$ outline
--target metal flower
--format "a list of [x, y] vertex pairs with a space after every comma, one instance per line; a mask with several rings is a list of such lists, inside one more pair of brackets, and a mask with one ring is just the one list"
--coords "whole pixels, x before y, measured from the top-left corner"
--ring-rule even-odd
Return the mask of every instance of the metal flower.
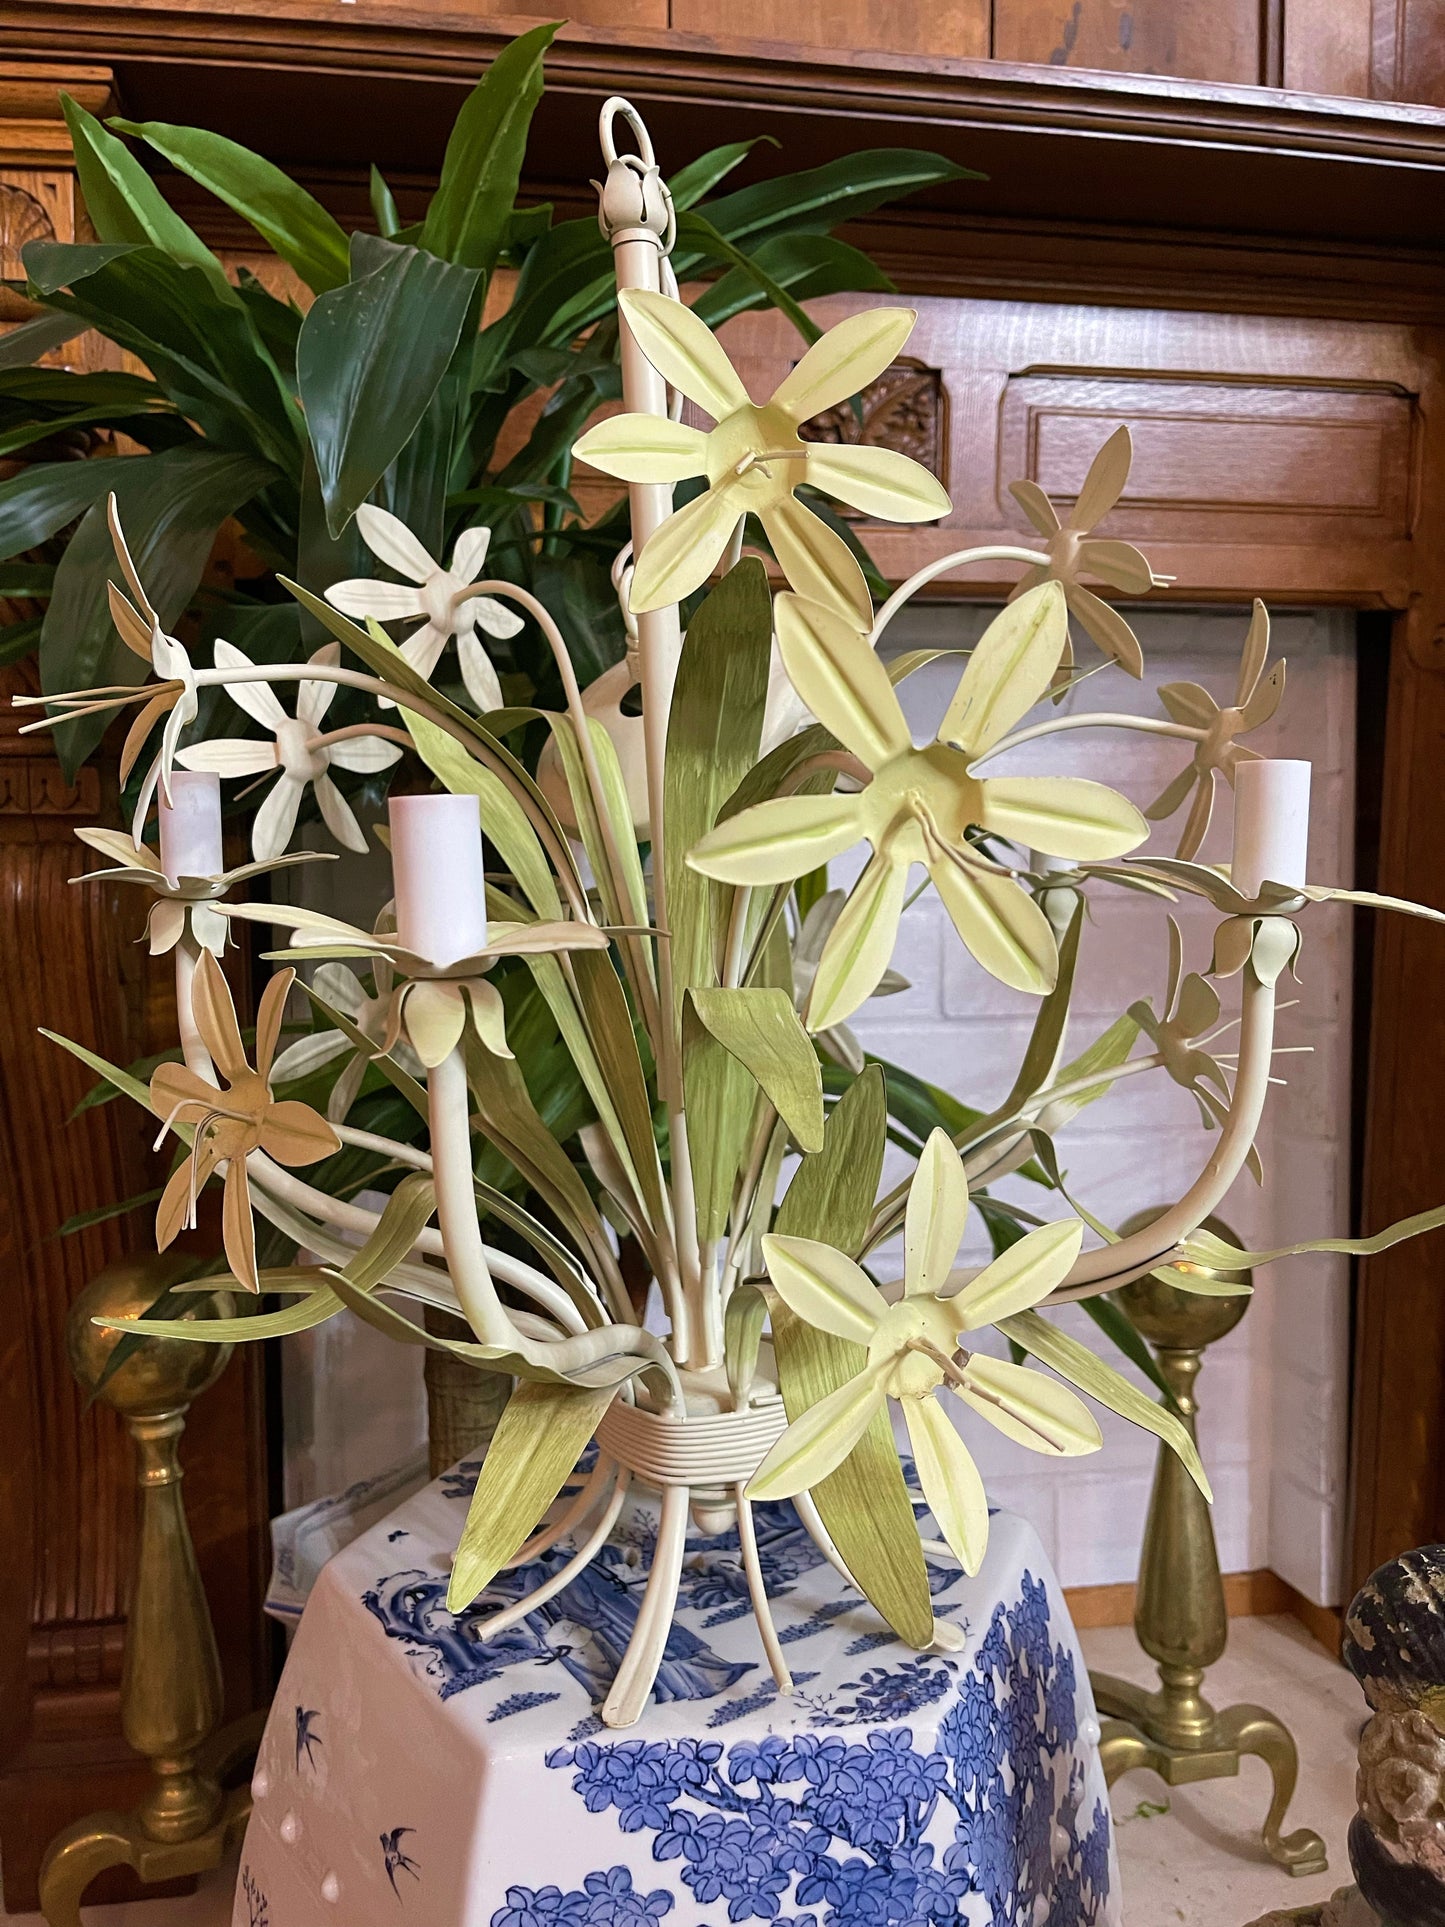
[[383, 1043], [396, 982], [390, 961], [380, 955], [373, 960], [371, 972], [375, 994], [369, 994], [357, 974], [343, 963], [327, 961], [319, 966], [310, 985], [318, 999], [347, 1018], [375, 1049], [358, 1049], [351, 1038], [338, 1028], [324, 1028], [297, 1039], [279, 1055], [273, 1067], [273, 1082], [279, 1084], [307, 1077], [346, 1052], [351, 1058], [337, 1077], [327, 1101], [326, 1114], [334, 1122], [344, 1122], [355, 1100], [374, 1055], [390, 1054], [400, 1069], [416, 1079], [422, 1077], [425, 1067], [406, 1041], [395, 1040], [388, 1054]]
[[1102, 651], [1137, 679], [1143, 675], [1143, 656], [1138, 640], [1122, 616], [1078, 580], [1082, 574], [1090, 575], [1129, 595], [1143, 595], [1159, 582], [1142, 552], [1125, 541], [1093, 537], [1092, 530], [1115, 506], [1127, 480], [1132, 457], [1132, 443], [1128, 428], [1122, 425], [1108, 438], [1094, 458], [1068, 518], [1062, 522], [1044, 490], [1028, 479], [1010, 484], [1010, 491], [1032, 524], [1048, 541], [1049, 564], [1027, 571], [1013, 592], [1015, 597], [1049, 579], [1062, 585], [1069, 608]]
[[[401, 748], [377, 735], [339, 731], [328, 737], [319, 727], [338, 687], [333, 682], [308, 680], [299, 683], [296, 717], [288, 716], [273, 690], [264, 682], [228, 681], [226, 690], [236, 705], [275, 736], [272, 742], [238, 738], [199, 743], [179, 753], [176, 760], [189, 769], [214, 771], [226, 777], [258, 776], [279, 769], [281, 775], [253, 820], [252, 851], [258, 862], [269, 861], [283, 852], [293, 832], [306, 786], [312, 784], [323, 820], [334, 837], [346, 848], [363, 853], [368, 844], [351, 808], [328, 774], [331, 765], [356, 773], [375, 773], [397, 762]], [[215, 643], [215, 667], [225, 671], [249, 669], [254, 665], [241, 649], [221, 639]], [[339, 661], [340, 644], [329, 642], [308, 658], [312, 663], [333, 666]]]
[[496, 638], [512, 637], [523, 627], [521, 616], [494, 597], [471, 594], [471, 585], [481, 576], [490, 540], [490, 529], [478, 526], [464, 531], [455, 542], [449, 567], [442, 567], [400, 518], [368, 503], [357, 510], [356, 523], [366, 544], [378, 558], [417, 587], [370, 578], [345, 579], [326, 590], [326, 599], [348, 616], [389, 621], [426, 618], [401, 645], [401, 653], [422, 676], [430, 678], [448, 641], [456, 640], [463, 683], [479, 711], [497, 710], [504, 703], [496, 671], [476, 633], [478, 629]]
[[1233, 787], [1235, 772], [1241, 760], [1254, 760], [1257, 753], [1244, 747], [1237, 738], [1273, 718], [1284, 693], [1286, 664], [1282, 660], [1264, 676], [1269, 644], [1269, 616], [1264, 604], [1256, 598], [1242, 653], [1233, 706], [1222, 708], [1204, 687], [1188, 681], [1163, 685], [1158, 693], [1172, 721], [1207, 731], [1197, 746], [1192, 761], [1144, 811], [1149, 820], [1162, 821], [1175, 814], [1193, 790], [1194, 798], [1176, 853], [1182, 859], [1195, 857], [1209, 828], [1219, 774]]
[[164, 1251], [184, 1227], [195, 1224], [197, 1195], [211, 1176], [224, 1166], [222, 1227], [225, 1252], [238, 1282], [259, 1293], [247, 1156], [259, 1149], [287, 1167], [310, 1165], [340, 1149], [340, 1141], [332, 1127], [307, 1104], [272, 1099], [270, 1078], [285, 1002], [296, 973], [288, 969], [270, 979], [257, 1013], [255, 1068], [248, 1062], [229, 988], [212, 953], [202, 952], [192, 983], [191, 1000], [195, 1024], [223, 1082], [221, 1089], [184, 1065], [163, 1063], [152, 1075], [149, 1090], [151, 1108], [163, 1119], [162, 1134], [178, 1124], [195, 1127], [191, 1155], [171, 1176], [156, 1212], [157, 1249]]
[[981, 1565], [989, 1533], [984, 1487], [972, 1456], [934, 1394], [946, 1388], [1005, 1435], [1043, 1454], [1073, 1456], [1096, 1450], [1103, 1441], [1097, 1422], [1075, 1394], [1035, 1370], [962, 1349], [964, 1336], [1035, 1306], [1065, 1277], [1080, 1249], [1084, 1226], [1075, 1219], [1032, 1230], [956, 1292], [948, 1287], [968, 1212], [968, 1185], [962, 1161], [946, 1131], [932, 1132], [915, 1174], [907, 1202], [904, 1296], [891, 1304], [854, 1261], [827, 1243], [769, 1234], [761, 1245], [772, 1284], [794, 1314], [821, 1330], [866, 1348], [866, 1362], [854, 1378], [813, 1405], [787, 1428], [748, 1485], [749, 1499], [772, 1500], [793, 1496], [824, 1478], [841, 1463], [891, 1397], [901, 1405], [923, 1495], [945, 1540], [970, 1575]]
[[805, 1021], [816, 1032], [845, 1020], [877, 987], [892, 955], [911, 865], [924, 864], [964, 944], [983, 967], [1005, 984], [1037, 994], [1051, 989], [1058, 971], [1053, 929], [1014, 871], [985, 853], [974, 833], [984, 831], [1051, 855], [1079, 858], [1119, 855], [1144, 841], [1147, 826], [1131, 803], [1103, 785], [1081, 779], [1036, 777], [977, 778], [971, 768], [1047, 690], [1062, 647], [1066, 622], [1062, 590], [1050, 582], [1028, 593], [997, 616], [974, 651], [933, 742], [917, 750], [886, 670], [865, 639], [837, 614], [786, 595], [777, 599], [778, 636], [787, 673], [813, 714], [852, 754], [865, 785], [857, 793], [773, 798], [741, 811], [706, 835], [686, 859], [701, 874], [732, 884], [769, 885], [793, 880], [865, 839], [873, 852], [827, 939], [818, 962]]
[[[791, 954], [794, 1002], [800, 1013], [806, 1010], [821, 954], [846, 901], [846, 892], [840, 889], [827, 890], [809, 909], [793, 942]], [[837, 1024], [817, 1034], [817, 1045], [838, 1064], [859, 1076], [865, 1068], [865, 1053], [854, 1032], [845, 1024]], [[871, 994], [876, 997], [896, 994], [910, 988], [909, 980], [893, 969], [886, 969]]]
[[208, 877], [180, 877], [172, 882], [163, 871], [158, 852], [122, 833], [98, 827], [76, 829], [77, 838], [118, 866], [77, 876], [71, 882], [137, 883], [151, 890], [157, 899], [149, 911], [146, 926], [151, 956], [172, 950], [184, 934], [188, 920], [195, 942], [219, 956], [225, 952], [227, 920], [214, 906], [235, 885], [265, 872], [306, 862], [332, 860], [323, 852], [303, 852], [265, 862], [248, 864]]
[[469, 1018], [481, 1043], [495, 1055], [512, 1056], [505, 1037], [502, 1001], [497, 990], [482, 978], [500, 957], [590, 948], [607, 949], [611, 938], [601, 927], [578, 921], [491, 924], [484, 949], [441, 966], [405, 947], [394, 933], [363, 931], [322, 913], [285, 905], [239, 904], [228, 907], [228, 914], [284, 927], [292, 931], [292, 949], [267, 954], [273, 959], [294, 960], [318, 956], [380, 960], [406, 979], [390, 996], [386, 1022], [377, 1055], [390, 1054], [404, 1030], [421, 1063], [429, 1069], [443, 1062], [461, 1039]]
[[1230, 1098], [1229, 1084], [1218, 1062], [1196, 1041], [1214, 1030], [1220, 1015], [1220, 1000], [1212, 985], [1198, 973], [1183, 974], [1183, 941], [1179, 926], [1171, 915], [1166, 919], [1169, 933], [1169, 965], [1161, 1016], [1156, 1015], [1152, 1001], [1144, 998], [1130, 1005], [1127, 1014], [1154, 1045], [1170, 1078], [1196, 1097], [1206, 1124], [1218, 1124]]
[[197, 719], [198, 695], [192, 663], [182, 643], [165, 632], [140, 580], [122, 530], [114, 492], [107, 497], [107, 519], [117, 559], [139, 607], [134, 606], [114, 583], [107, 583], [110, 611], [120, 637], [132, 651], [151, 665], [163, 685], [148, 699], [130, 726], [122, 751], [119, 776], [125, 783], [156, 720], [166, 714], [160, 752], [142, 782], [132, 826], [133, 842], [140, 847], [143, 826], [158, 784], [169, 801], [169, 778], [181, 732]]
[[900, 522], [932, 521], [950, 512], [948, 493], [926, 469], [899, 453], [885, 449], [804, 442], [798, 425], [855, 395], [894, 361], [913, 327], [917, 314], [909, 309], [872, 308], [843, 320], [814, 343], [764, 404], [754, 404], [711, 329], [683, 303], [654, 292], [629, 289], [618, 298], [628, 326], [646, 357], [669, 384], [712, 416], [717, 425], [710, 431], [644, 414], [617, 415], [590, 429], [574, 447], [575, 455], [606, 474], [627, 482], [673, 483], [705, 475], [708, 489], [666, 520], [643, 545], [630, 586], [631, 609], [640, 613], [680, 600], [705, 582], [745, 514], [759, 517], [785, 578], [799, 594], [843, 612], [863, 629], [871, 622], [871, 599], [860, 568], [847, 544], [794, 494], [805, 483], [878, 519]]

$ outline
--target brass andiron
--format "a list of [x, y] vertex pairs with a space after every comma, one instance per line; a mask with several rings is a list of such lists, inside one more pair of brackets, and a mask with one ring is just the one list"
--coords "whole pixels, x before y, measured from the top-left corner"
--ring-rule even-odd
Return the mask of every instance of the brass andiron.
[[[1216, 1711], [1201, 1692], [1206, 1672], [1226, 1651], [1228, 1621], [1210, 1509], [1176, 1455], [1162, 1448], [1158, 1456], [1141, 1555], [1134, 1623], [1139, 1644], [1157, 1664], [1160, 1684], [1155, 1692], [1107, 1674], [1090, 1674], [1102, 1724], [1101, 1758], [1108, 1784], [1133, 1768], [1147, 1767], [1171, 1786], [1236, 1775], [1245, 1755], [1263, 1758], [1272, 1774], [1274, 1792], [1260, 1833], [1269, 1857], [1294, 1876], [1327, 1871], [1324, 1840], [1310, 1828], [1281, 1834], [1282, 1823], [1297, 1780], [1297, 1749], [1287, 1728], [1269, 1711], [1247, 1703]], [[1249, 1303], [1247, 1296], [1210, 1296], [1183, 1292], [1151, 1275], [1124, 1286], [1116, 1296], [1154, 1351], [1192, 1434], [1197, 1431], [1195, 1387], [1205, 1348], [1235, 1328]], [[1206, 1227], [1235, 1243], [1235, 1235], [1213, 1219]], [[1149, 1222], [1147, 1217], [1123, 1227], [1125, 1235]]]
[[[71, 1307], [67, 1327], [68, 1356], [80, 1384], [121, 1413], [137, 1449], [138, 1525], [121, 1690], [122, 1730], [127, 1741], [151, 1765], [152, 1785], [131, 1812], [100, 1811], [84, 1817], [57, 1835], [47, 1850], [40, 1877], [41, 1908], [49, 1927], [81, 1927], [80, 1901], [88, 1884], [106, 1868], [129, 1864], [146, 1885], [191, 1876], [218, 1866], [231, 1842], [240, 1838], [251, 1806], [249, 1786], [224, 1793], [222, 1781], [260, 1736], [257, 1719], [217, 1733], [223, 1701], [219, 1657], [182, 1499], [178, 1444], [189, 1405], [221, 1375], [231, 1348], [147, 1338], [102, 1385], [102, 1373], [120, 1334], [95, 1327], [94, 1315], [137, 1316], [180, 1274], [177, 1259], [151, 1257], [112, 1264], [92, 1281]], [[233, 1307], [227, 1293], [195, 1299], [195, 1316], [228, 1315]]]

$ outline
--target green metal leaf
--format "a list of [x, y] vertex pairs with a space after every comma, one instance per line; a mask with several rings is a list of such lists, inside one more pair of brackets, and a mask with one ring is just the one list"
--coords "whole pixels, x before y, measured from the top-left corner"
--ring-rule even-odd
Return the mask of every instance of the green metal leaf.
[[347, 235], [322, 205], [273, 163], [240, 144], [208, 130], [159, 122], [135, 122], [113, 117], [107, 125], [148, 142], [155, 150], [243, 217], [316, 294], [344, 283], [350, 276]]
[[432, 254], [487, 275], [504, 245], [515, 200], [532, 116], [543, 90], [542, 60], [557, 31], [557, 23], [545, 23], [515, 38], [498, 54], [461, 109], [449, 138], [438, 185], [421, 228], [420, 245]]
[[[841, 1466], [811, 1490], [821, 1516], [848, 1571], [901, 1639], [920, 1649], [931, 1642], [933, 1622], [931, 1593], [915, 1520], [886, 1411], [879, 1411]], [[803, 1158], [774, 1220], [775, 1233], [824, 1240], [853, 1256], [863, 1247], [881, 1169], [886, 1133], [887, 1103], [882, 1072], [870, 1067], [839, 1102], [828, 1119], [823, 1150]], [[866, 1362], [866, 1349], [808, 1326], [775, 1299], [772, 1312], [773, 1344], [789, 1421], [857, 1377]]]
[[463, 1612], [519, 1550], [557, 1496], [616, 1393], [612, 1390], [522, 1382], [515, 1387], [486, 1455], [455, 1556], [447, 1594], [448, 1610]]
[[728, 1300], [724, 1315], [724, 1356], [727, 1378], [735, 1409], [745, 1410], [759, 1355], [763, 1331], [768, 1317], [768, 1303], [762, 1291], [752, 1284], [741, 1284], [735, 1288]]
[[1174, 1450], [1207, 1500], [1213, 1497], [1194, 1439], [1176, 1411], [1155, 1402], [1095, 1356], [1090, 1350], [1035, 1311], [1025, 1311], [1002, 1320], [998, 1328], [1058, 1374], [1118, 1414], [1158, 1436]]
[[824, 1129], [821, 1071], [817, 1055], [789, 996], [779, 988], [708, 988], [695, 985], [688, 994], [702, 1026], [746, 1069], [787, 1126], [802, 1152], [817, 1152], [823, 1147]]
[[731, 893], [688, 868], [686, 854], [713, 826], [719, 812], [756, 760], [767, 691], [771, 642], [771, 599], [763, 564], [749, 557], [726, 575], [709, 594], [688, 625], [672, 699], [665, 766], [664, 807], [667, 906], [671, 929], [676, 1021], [680, 1022], [683, 993], [693, 985], [710, 986], [717, 981], [715, 920]]
[[375, 237], [357, 237], [353, 242], [354, 279], [318, 297], [305, 318], [297, 343], [297, 377], [331, 535], [337, 537], [413, 435], [449, 365], [479, 285], [478, 272]]

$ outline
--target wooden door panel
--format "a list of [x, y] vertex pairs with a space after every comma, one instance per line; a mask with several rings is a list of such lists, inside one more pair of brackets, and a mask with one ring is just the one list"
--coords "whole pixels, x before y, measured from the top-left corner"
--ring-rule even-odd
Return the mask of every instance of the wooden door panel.
[[773, 0], [733, 0], [723, 9], [712, 0], [671, 0], [671, 26], [678, 31], [707, 35], [720, 41], [736, 39], [780, 43], [802, 50], [817, 49], [835, 55], [878, 51], [959, 59], [983, 59], [990, 53], [988, 0], [804, 0], [790, 7]]
[[1260, 0], [996, 0], [992, 52], [1000, 60], [1251, 84], [1262, 81]]

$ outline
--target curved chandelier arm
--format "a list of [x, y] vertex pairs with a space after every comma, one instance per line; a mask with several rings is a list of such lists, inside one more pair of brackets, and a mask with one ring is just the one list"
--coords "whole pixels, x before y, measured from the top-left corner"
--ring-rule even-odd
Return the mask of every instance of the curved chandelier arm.
[[1115, 1289], [1166, 1262], [1179, 1243], [1191, 1236], [1220, 1203], [1244, 1166], [1261, 1122], [1270, 1077], [1276, 1004], [1275, 982], [1261, 982], [1252, 962], [1244, 967], [1239, 1058], [1230, 1107], [1213, 1154], [1198, 1177], [1184, 1196], [1145, 1229], [1119, 1241], [1083, 1253], [1061, 1285], [1044, 1301], [1049, 1304], [1075, 1301]]
[[875, 646], [890, 622], [920, 589], [954, 569], [986, 561], [1016, 562], [1026, 567], [1048, 568], [1050, 557], [1040, 552], [1013, 545], [984, 545], [950, 553], [924, 566], [903, 582], [880, 608], [874, 620], [869, 640]]

